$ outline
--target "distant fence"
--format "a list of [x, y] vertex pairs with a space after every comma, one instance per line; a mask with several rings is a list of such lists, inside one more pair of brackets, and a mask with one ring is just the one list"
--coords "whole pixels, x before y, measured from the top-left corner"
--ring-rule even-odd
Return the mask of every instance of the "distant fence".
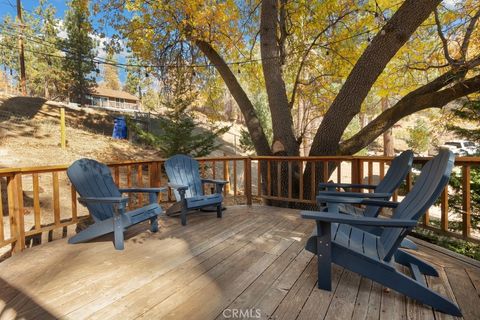
[[[331, 180], [335, 182], [351, 183], [376, 183], [383, 177], [392, 158], [386, 157], [233, 157], [199, 158], [201, 175], [207, 178], [218, 178], [227, 180], [231, 183], [223, 190], [227, 204], [251, 204], [269, 200], [292, 204], [315, 205], [315, 196], [318, 182]], [[10, 245], [13, 253], [42, 242], [53, 240], [74, 234], [76, 225], [88, 216], [87, 210], [78, 203], [75, 189], [70, 183], [66, 175], [67, 165], [42, 167], [0, 169], [0, 211], [4, 215], [0, 222], [0, 248]], [[460, 218], [449, 206], [449, 195], [447, 187], [442, 194], [437, 212], [430, 211], [425, 214], [420, 226], [427, 229], [446, 235], [479, 242], [478, 230], [472, 226], [472, 217], [470, 184], [472, 167], [480, 167], [480, 158], [466, 157], [456, 159], [455, 170], [461, 174], [461, 188], [457, 196], [461, 198]], [[152, 187], [166, 185], [167, 181], [164, 172], [164, 160], [115, 162], [109, 164], [115, 182], [121, 187]], [[414, 181], [415, 173], [409, 173], [400, 193], [396, 191], [392, 200], [396, 200], [404, 193], [409, 191]], [[130, 200], [130, 206], [134, 207], [142, 205], [148, 201], [142, 194], [136, 194]], [[159, 196], [159, 202], [167, 203], [172, 201], [171, 194]], [[414, 164], [421, 167], [429, 158], [415, 158]], [[458, 226], [454, 231], [452, 224]], [[312, 171], [306, 175], [307, 170]]]

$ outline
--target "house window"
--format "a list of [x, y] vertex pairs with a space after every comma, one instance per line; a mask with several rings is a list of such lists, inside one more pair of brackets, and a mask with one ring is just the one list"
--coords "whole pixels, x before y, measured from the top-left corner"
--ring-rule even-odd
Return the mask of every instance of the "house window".
[[119, 108], [123, 108], [124, 106], [124, 99], [118, 98], [114, 99], [116, 100], [116, 107]]

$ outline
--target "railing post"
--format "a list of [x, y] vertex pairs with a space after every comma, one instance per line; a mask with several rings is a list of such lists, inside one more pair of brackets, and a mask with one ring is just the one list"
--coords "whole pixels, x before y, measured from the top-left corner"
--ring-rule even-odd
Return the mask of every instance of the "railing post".
[[442, 231], [447, 231], [448, 229], [448, 213], [449, 209], [448, 200], [448, 187], [447, 185], [442, 192], [441, 197], [441, 216], [440, 227]]
[[462, 168], [462, 209], [463, 213], [462, 218], [462, 232], [463, 236], [467, 238], [470, 236], [471, 224], [471, 201], [470, 178], [470, 165], [464, 165]]
[[15, 242], [12, 245], [12, 253], [16, 253], [22, 251], [25, 247], [25, 238], [24, 221], [23, 202], [22, 177], [21, 173], [15, 173], [14, 175], [7, 178], [7, 187], [8, 199], [9, 213], [11, 236], [15, 238]]
[[244, 178], [245, 188], [245, 192], [247, 205], [252, 205], [252, 189], [251, 168], [251, 158], [249, 157], [245, 159], [244, 160], [244, 173], [245, 177]]
[[[229, 162], [228, 160], [224, 160], [223, 163], [223, 172], [224, 180], [226, 181], [230, 181], [229, 166]], [[230, 194], [230, 183], [227, 183], [224, 188], [224, 194], [225, 196], [229, 194]], [[226, 156], [225, 153], [224, 156]]]
[[[356, 158], [353, 158], [351, 164], [351, 183], [354, 184], [360, 184], [361, 182], [361, 172], [360, 168], [362, 164], [360, 159]], [[358, 189], [353, 189], [354, 191], [359, 192], [361, 191]]]
[[412, 179], [413, 181], [412, 177], [412, 173], [413, 172], [409, 171], [406, 177], [406, 191], [407, 193], [411, 191], [412, 187]]
[[66, 148], [66, 135], [65, 116], [65, 109], [66, 108], [62, 107], [60, 109], [60, 128], [61, 144], [61, 148], [64, 149]]

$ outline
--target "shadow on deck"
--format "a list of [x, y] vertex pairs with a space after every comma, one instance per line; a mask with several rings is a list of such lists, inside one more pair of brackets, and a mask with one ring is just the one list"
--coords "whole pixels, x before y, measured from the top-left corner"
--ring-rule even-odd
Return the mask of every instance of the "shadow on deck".
[[[189, 226], [181, 227], [177, 218], [161, 218], [159, 234], [151, 234], [143, 224], [128, 230], [125, 251], [115, 251], [109, 236], [84, 244], [68, 245], [65, 239], [51, 242], [25, 251], [0, 264], [0, 319], [32, 318], [107, 319], [213, 319], [236, 318], [309, 319], [387, 319], [400, 318], [419, 319], [448, 318], [397, 293], [350, 272], [337, 267], [333, 268], [333, 289], [330, 293], [316, 288], [316, 257], [302, 249], [313, 228], [313, 222], [302, 220], [297, 210], [258, 206], [231, 206], [224, 213], [224, 218], [218, 220], [215, 214], [203, 213], [189, 217]], [[427, 283], [435, 290], [454, 299], [459, 305], [466, 319], [480, 319], [480, 268], [473, 261], [457, 259], [438, 251], [434, 247], [421, 245], [418, 255], [436, 265], [440, 275], [439, 279], [427, 277]]]

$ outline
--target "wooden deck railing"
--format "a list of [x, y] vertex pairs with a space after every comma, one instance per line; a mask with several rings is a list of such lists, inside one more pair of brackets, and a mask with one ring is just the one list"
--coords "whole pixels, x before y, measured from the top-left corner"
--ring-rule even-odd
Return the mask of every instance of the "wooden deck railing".
[[[377, 183], [384, 175], [392, 158], [385, 157], [224, 157], [199, 159], [201, 176], [229, 180], [231, 184], [223, 191], [228, 204], [250, 204], [263, 201], [284, 202], [310, 206], [315, 205], [315, 197], [317, 185], [320, 181]], [[38, 243], [75, 234], [75, 225], [88, 216], [87, 210], [77, 202], [76, 192], [66, 176], [66, 166], [0, 169], [0, 210], [5, 218], [0, 220], [0, 249], [8, 245], [12, 245], [12, 252], [17, 252]], [[421, 226], [427, 229], [447, 235], [480, 242], [479, 230], [472, 228], [471, 191], [470, 193], [471, 168], [480, 166], [480, 158], [457, 158], [455, 170], [461, 173], [462, 185], [460, 193], [462, 198], [461, 217], [453, 213], [449, 204], [449, 194], [447, 188], [442, 194], [440, 204], [425, 214]], [[132, 187], [161, 186], [167, 183], [163, 168], [164, 160], [150, 160], [146, 161], [123, 161], [109, 164], [115, 181], [120, 187]], [[411, 188], [414, 180], [414, 173], [410, 173], [400, 191], [394, 193], [393, 200], [397, 200]], [[130, 206], [138, 206], [149, 200], [139, 194], [130, 199]], [[159, 201], [164, 203], [172, 201], [171, 194], [160, 196]], [[429, 158], [417, 158], [414, 162], [415, 166], [422, 166]], [[452, 223], [462, 226], [458, 231], [451, 228]]]

